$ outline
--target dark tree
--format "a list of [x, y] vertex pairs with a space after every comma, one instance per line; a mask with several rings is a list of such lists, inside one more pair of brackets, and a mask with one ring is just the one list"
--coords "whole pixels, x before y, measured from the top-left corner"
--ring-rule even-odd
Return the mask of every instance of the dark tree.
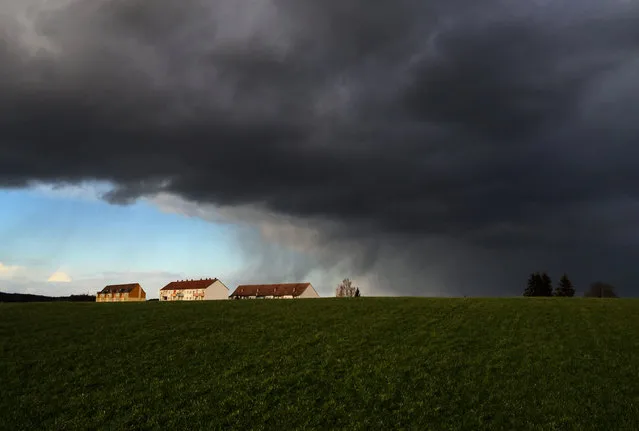
[[524, 292], [524, 296], [528, 297], [537, 296], [536, 294], [536, 290], [538, 285], [538, 281], [539, 273], [532, 273], [529, 278], [527, 284], [527, 286]]
[[558, 285], [555, 290], [555, 296], [562, 297], [573, 297], [575, 293], [574, 287], [572, 283], [566, 274], [563, 274]]
[[87, 294], [64, 296], [66, 297], [54, 297], [39, 295], [16, 293], [6, 293], [0, 292], [0, 302], [64, 302], [68, 301], [73, 302], [95, 302], [96, 299], [94, 295]]
[[540, 287], [540, 295], [538, 296], [552, 296], [553, 290], [551, 277], [548, 274], [544, 272], [541, 276]]
[[358, 287], [355, 292], [355, 297], [360, 297], [360, 291]]
[[527, 286], [524, 292], [524, 296], [552, 296], [552, 282], [550, 278], [546, 272], [542, 273], [536, 272], [531, 274], [528, 280]]
[[607, 283], [597, 281], [599, 282], [592, 283], [589, 289], [584, 293], [584, 297], [589, 297], [612, 298], [618, 298], [618, 296], [615, 292], [615, 288], [611, 285]]

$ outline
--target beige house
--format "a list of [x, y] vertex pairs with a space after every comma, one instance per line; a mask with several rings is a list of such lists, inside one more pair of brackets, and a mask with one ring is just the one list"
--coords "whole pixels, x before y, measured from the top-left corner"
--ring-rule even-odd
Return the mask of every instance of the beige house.
[[182, 280], [174, 281], [168, 284], [160, 290], [159, 301], [188, 301], [211, 300], [217, 300], [228, 299], [228, 294], [229, 290], [221, 281], [216, 278], [209, 279], [191, 280]]
[[121, 302], [146, 301], [146, 293], [138, 283], [131, 283], [133, 284], [109, 285], [104, 288], [96, 294], [96, 302]]
[[230, 299], [284, 299], [307, 298], [319, 298], [320, 296], [314, 288], [311, 283], [283, 283], [281, 284], [240, 285], [239, 285], [230, 296]]

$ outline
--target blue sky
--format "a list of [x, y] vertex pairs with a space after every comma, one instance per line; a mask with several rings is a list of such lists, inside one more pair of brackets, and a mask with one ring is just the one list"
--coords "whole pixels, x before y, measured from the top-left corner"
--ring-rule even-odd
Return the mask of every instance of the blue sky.
[[[190, 278], [221, 277], [239, 269], [241, 261], [233, 225], [217, 224], [197, 218], [161, 211], [151, 203], [142, 200], [130, 206], [112, 205], [98, 199], [87, 188], [87, 193], [74, 193], [41, 189], [0, 191], [0, 291], [27, 291], [35, 293], [66, 294], [84, 291], [96, 291], [109, 282], [142, 281], [153, 284], [146, 287], [148, 297], [157, 297], [157, 290], [172, 277], [182, 276]], [[55, 271], [65, 274], [71, 279], [71, 283], [45, 283]]]

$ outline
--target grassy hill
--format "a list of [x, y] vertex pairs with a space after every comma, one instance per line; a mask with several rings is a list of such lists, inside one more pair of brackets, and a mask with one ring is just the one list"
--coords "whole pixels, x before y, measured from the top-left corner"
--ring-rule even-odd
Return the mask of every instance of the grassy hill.
[[94, 303], [0, 304], [0, 429], [274, 429], [407, 429], [610, 430], [635, 429], [639, 415], [639, 301], [620, 299], [460, 299], [364, 298], [354, 299], [224, 301], [195, 303]]

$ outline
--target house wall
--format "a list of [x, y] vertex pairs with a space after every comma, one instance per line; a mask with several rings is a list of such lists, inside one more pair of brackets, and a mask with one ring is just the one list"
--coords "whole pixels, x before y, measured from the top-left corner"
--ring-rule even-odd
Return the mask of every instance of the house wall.
[[146, 294], [144, 290], [139, 286], [136, 286], [129, 294], [128, 300], [131, 301], [144, 301], [146, 298]]
[[127, 293], [98, 293], [95, 297], [95, 302], [125, 302], [140, 301], [139, 298], [132, 297]]
[[316, 290], [314, 289], [312, 285], [309, 285], [302, 294], [297, 297], [300, 298], [318, 298], [320, 297]]
[[204, 299], [207, 300], [224, 300], [228, 299], [229, 293], [230, 295], [229, 289], [219, 280], [217, 280], [212, 284], [205, 290]]
[[175, 290], [175, 295], [173, 290], [159, 290], [159, 301], [187, 301], [210, 300], [228, 300], [229, 290], [221, 281], [217, 280], [205, 289], [183, 289]]
[[[273, 295], [265, 296], [258, 296], [260, 297], [252, 296], [239, 296], [239, 299], [285, 299], [308, 298], [320, 298], [319, 294], [310, 285], [302, 294], [298, 296], [288, 295], [283, 295], [271, 296]], [[234, 297], [229, 299], [236, 299]]]
[[174, 290], [160, 290], [159, 295], [159, 301], [191, 301], [204, 300], [205, 289], [176, 289], [174, 294]]

